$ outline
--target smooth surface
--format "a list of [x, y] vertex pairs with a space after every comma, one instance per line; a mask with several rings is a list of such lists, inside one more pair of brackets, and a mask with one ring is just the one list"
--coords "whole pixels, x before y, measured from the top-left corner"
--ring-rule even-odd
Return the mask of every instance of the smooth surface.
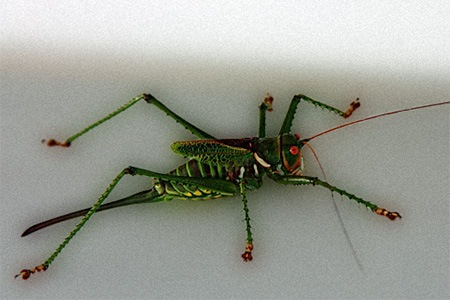
[[[71, 242], [46, 273], [34, 275], [27, 282], [12, 278], [17, 272], [43, 262], [74, 227], [77, 221], [67, 222], [20, 239], [20, 234], [30, 225], [55, 216], [92, 205], [118, 173], [129, 164], [165, 173], [184, 161], [170, 151], [170, 142], [195, 138], [154, 107], [141, 103], [78, 140], [68, 149], [47, 148], [39, 142], [46, 138], [64, 139], [107, 114], [141, 92], [148, 92], [213, 136], [226, 138], [256, 135], [259, 103], [269, 91], [275, 97], [274, 111], [268, 115], [268, 134], [277, 134], [292, 95], [302, 93], [343, 109], [358, 96], [363, 104], [351, 120], [382, 112], [450, 100], [449, 7], [448, 1], [387, 3], [354, 1], [250, 2], [243, 4], [180, 5], [175, 2], [90, 4], [76, 1], [60, 3], [16, 1], [12, 4], [2, 4], [1, 67], [1, 298], [77, 299], [202, 298], [444, 298], [449, 296], [449, 107], [441, 107], [384, 118], [338, 131], [318, 139], [313, 143], [330, 182], [381, 206], [399, 211], [405, 218], [393, 223], [345, 199], [334, 196], [365, 271], [360, 271], [352, 257], [331, 202], [330, 192], [319, 187], [281, 187], [267, 180], [260, 190], [247, 194], [255, 242], [254, 261], [243, 264], [240, 257], [246, 243], [241, 199], [233, 198], [199, 203], [176, 202], [129, 207], [96, 214]], [[305, 104], [298, 108], [293, 130], [305, 137], [345, 122], [336, 116]], [[149, 187], [146, 178], [125, 178], [111, 198], [127, 195]], [[306, 152], [306, 175], [321, 175], [312, 155]]]

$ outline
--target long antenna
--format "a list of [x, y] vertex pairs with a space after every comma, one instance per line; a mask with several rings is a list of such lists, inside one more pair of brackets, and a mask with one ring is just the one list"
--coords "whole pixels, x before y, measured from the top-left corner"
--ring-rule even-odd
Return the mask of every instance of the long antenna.
[[404, 109], [388, 112], [375, 115], [369, 117], [354, 121], [343, 124], [332, 128], [319, 133], [309, 138], [302, 140], [302, 142], [306, 143], [318, 137], [330, 132], [349, 126], [355, 124], [382, 117], [395, 114], [426, 108], [443, 105], [450, 104], [450, 100], [445, 102], [437, 103], [425, 105]]
[[[340, 226], [349, 245], [350, 249], [350, 250], [355, 261], [361, 271], [364, 272], [364, 269], [362, 264], [358, 256], [355, 248], [351, 240], [344, 222], [342, 218], [341, 214], [334, 197], [334, 193], [332, 192], [331, 191], [332, 204], [338, 218]], [[305, 143], [305, 144], [311, 151], [315, 158], [316, 162], [317, 162], [325, 181], [328, 181], [326, 177], [324, 169], [321, 164], [319, 158], [317, 154], [313, 148], [309, 143]]]

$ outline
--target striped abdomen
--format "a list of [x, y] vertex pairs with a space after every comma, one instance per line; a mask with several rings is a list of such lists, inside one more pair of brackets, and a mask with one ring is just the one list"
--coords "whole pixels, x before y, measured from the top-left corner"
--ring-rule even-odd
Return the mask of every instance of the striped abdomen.
[[[209, 190], [209, 189], [199, 186], [194, 186], [165, 180], [157, 179], [154, 186], [160, 195], [165, 194], [167, 200], [171, 200], [175, 198], [184, 200], [188, 199], [193, 200], [201, 200], [212, 199], [231, 195]], [[171, 175], [185, 176], [197, 178], [212, 178], [228, 180], [234, 180], [240, 171], [236, 168], [229, 170], [223, 166], [217, 166], [210, 164], [203, 163], [193, 159], [192, 159], [168, 173]]]

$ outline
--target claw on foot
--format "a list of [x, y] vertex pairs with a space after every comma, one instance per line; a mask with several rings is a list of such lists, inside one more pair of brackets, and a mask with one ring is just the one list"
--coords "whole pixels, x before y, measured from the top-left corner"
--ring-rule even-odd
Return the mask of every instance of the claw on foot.
[[345, 118], [346, 118], [350, 117], [353, 112], [361, 105], [359, 101], [359, 98], [356, 99], [356, 100], [351, 103], [347, 111], [345, 112], [344, 117]]
[[393, 221], [397, 219], [395, 218], [401, 218], [401, 215], [397, 212], [392, 212], [387, 210], [383, 208], [377, 208], [374, 212], [379, 215], [384, 216], [388, 218]]
[[241, 257], [242, 257], [244, 261], [251, 261], [252, 259], [252, 253], [253, 247], [252, 243], [248, 242], [246, 245], [245, 250]]
[[50, 147], [56, 146], [65, 147], [70, 147], [71, 143], [66, 141], [62, 142], [56, 141], [58, 140], [53, 139], [45, 140], [45, 139], [40, 142], [45, 143]]
[[30, 276], [36, 272], [44, 271], [48, 268], [43, 264], [38, 266], [37, 266], [30, 270], [31, 269], [24, 269], [20, 271], [21, 272], [14, 277], [16, 278], [20, 276], [23, 280], [27, 280]]
[[274, 99], [270, 94], [267, 94], [266, 98], [263, 101], [263, 102], [267, 107], [267, 109], [269, 112], [273, 110], [272, 104]]

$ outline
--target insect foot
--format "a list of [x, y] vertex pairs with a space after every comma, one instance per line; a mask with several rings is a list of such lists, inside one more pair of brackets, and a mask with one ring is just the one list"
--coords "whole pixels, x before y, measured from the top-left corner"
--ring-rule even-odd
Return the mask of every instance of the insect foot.
[[37, 266], [30, 270], [31, 269], [24, 269], [20, 271], [21, 272], [14, 277], [16, 278], [20, 276], [21, 276], [23, 280], [27, 280], [30, 276], [36, 272], [45, 271], [47, 268], [47, 266], [46, 266], [42, 264], [42, 265]]
[[253, 260], [252, 259], [252, 253], [251, 255], [253, 248], [253, 244], [249, 242], [246, 244], [245, 251], [241, 256], [245, 262]]
[[361, 105], [359, 101], [359, 98], [358, 98], [350, 104], [350, 106], [346, 112], [345, 111], [344, 118], [346, 118], [350, 117], [353, 112], [354, 111]]
[[71, 143], [67, 141], [61, 142], [58, 141], [54, 139], [44, 140], [46, 139], [42, 140], [42, 143], [46, 143], [49, 147], [57, 146], [66, 147], [70, 147]]
[[393, 221], [397, 219], [395, 218], [402, 218], [400, 214], [397, 212], [392, 212], [387, 210], [383, 208], [377, 208], [374, 212], [379, 215], [384, 216], [385, 216], [391, 220]]
[[269, 94], [268, 93], [266, 97], [263, 101], [264, 105], [266, 105], [269, 112], [273, 110], [273, 106], [272, 105], [274, 98]]

